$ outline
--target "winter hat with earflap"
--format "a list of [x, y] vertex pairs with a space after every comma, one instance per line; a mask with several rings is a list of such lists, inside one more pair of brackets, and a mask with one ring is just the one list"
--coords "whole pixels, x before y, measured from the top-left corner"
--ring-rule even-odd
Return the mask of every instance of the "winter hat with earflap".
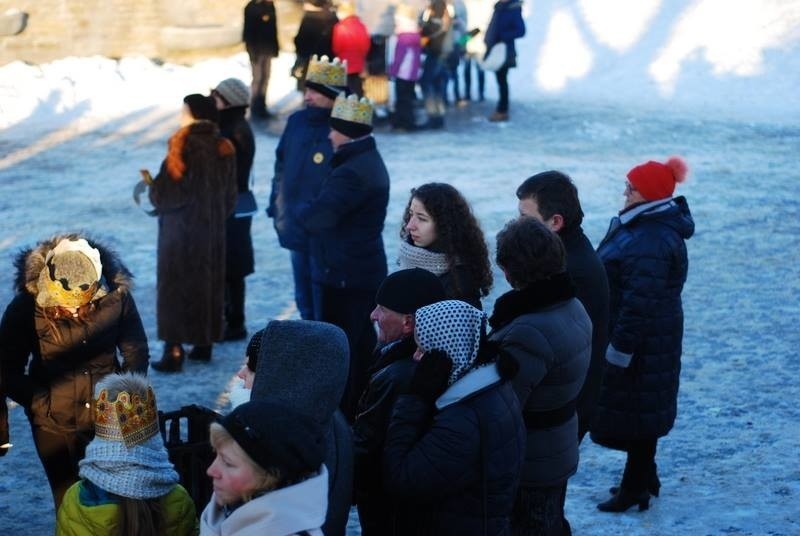
[[485, 330], [486, 314], [465, 302], [458, 300], [446, 300], [418, 309], [415, 316], [416, 323], [415, 334], [421, 348], [426, 351], [436, 349], [445, 351], [453, 363], [447, 386], [456, 382], [470, 370], [478, 357], [481, 338]]
[[688, 172], [688, 166], [682, 158], [676, 156], [668, 159], [666, 163], [661, 163], [654, 161], [649, 161], [635, 167], [628, 172], [627, 177], [632, 186], [648, 201], [652, 201], [667, 198], [673, 195], [676, 184], [685, 180]]
[[101, 285], [102, 267], [99, 251], [95, 248], [91, 247], [85, 239], [64, 238], [51, 250], [46, 254], [44, 266], [39, 275], [36, 302], [40, 307], [51, 307], [58, 306], [76, 308], [89, 303], [92, 299], [107, 294]]
[[154, 392], [144, 375], [130, 373], [108, 375], [97, 384], [95, 403], [95, 437], [87, 446], [84, 459], [79, 462], [79, 475], [108, 492], [132, 499], [148, 499], [161, 497], [170, 492], [179, 481], [178, 475], [168, 457], [167, 451], [159, 431], [158, 414]]
[[322, 426], [309, 417], [285, 405], [265, 400], [252, 400], [237, 407], [230, 413], [221, 419], [220, 423], [247, 455], [261, 468], [267, 470], [277, 468], [285, 479], [292, 481], [320, 469], [325, 457], [325, 438]]
[[223, 98], [230, 107], [244, 107], [249, 106], [249, 90], [245, 84], [240, 80], [236, 78], [229, 78], [220, 82], [214, 90], [217, 93]]

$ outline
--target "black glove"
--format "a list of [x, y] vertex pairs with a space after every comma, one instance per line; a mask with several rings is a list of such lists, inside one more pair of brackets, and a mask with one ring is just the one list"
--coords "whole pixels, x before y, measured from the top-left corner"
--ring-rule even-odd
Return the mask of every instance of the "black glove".
[[427, 402], [432, 404], [447, 388], [447, 383], [452, 367], [452, 360], [448, 357], [447, 353], [441, 350], [430, 350], [423, 355], [415, 370], [410, 383], [408, 392], [417, 396]]

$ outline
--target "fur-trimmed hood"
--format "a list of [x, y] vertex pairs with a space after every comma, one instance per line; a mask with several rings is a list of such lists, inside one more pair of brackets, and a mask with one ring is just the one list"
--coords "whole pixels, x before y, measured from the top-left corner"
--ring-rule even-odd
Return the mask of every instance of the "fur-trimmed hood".
[[45, 265], [46, 254], [51, 250], [63, 239], [77, 240], [83, 238], [94, 248], [100, 252], [100, 258], [102, 265], [102, 274], [109, 291], [120, 289], [128, 291], [132, 288], [132, 282], [133, 276], [121, 261], [118, 255], [108, 247], [90, 237], [80, 233], [69, 233], [55, 235], [38, 243], [35, 247], [21, 250], [14, 262], [16, 273], [14, 287], [17, 293], [27, 292], [35, 297], [39, 291], [38, 282], [40, 274]]

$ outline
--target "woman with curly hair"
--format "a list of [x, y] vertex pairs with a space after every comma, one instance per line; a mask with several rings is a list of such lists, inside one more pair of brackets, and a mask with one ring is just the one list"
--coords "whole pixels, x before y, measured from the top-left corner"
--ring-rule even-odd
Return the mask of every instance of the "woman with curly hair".
[[445, 288], [447, 298], [462, 300], [477, 308], [482, 309], [480, 299], [488, 294], [493, 282], [487, 246], [481, 229], [468, 203], [457, 189], [446, 183], [428, 183], [411, 190], [411, 197], [404, 213], [398, 262], [401, 269], [423, 268], [439, 276]]

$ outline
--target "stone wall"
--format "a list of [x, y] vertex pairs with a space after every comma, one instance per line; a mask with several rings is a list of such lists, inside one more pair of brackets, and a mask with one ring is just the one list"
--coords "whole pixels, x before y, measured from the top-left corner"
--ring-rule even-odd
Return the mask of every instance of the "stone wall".
[[[0, 0], [0, 17], [13, 8], [29, 14], [25, 30], [16, 35], [0, 35], [0, 66], [18, 60], [34, 63], [43, 63], [69, 56], [85, 56], [98, 55], [117, 57], [139, 54], [168, 61], [189, 62], [210, 56], [232, 54], [243, 49], [240, 42], [243, 9], [247, 0]], [[302, 13], [302, 4], [295, 0], [276, 0], [281, 46], [289, 51]]]

